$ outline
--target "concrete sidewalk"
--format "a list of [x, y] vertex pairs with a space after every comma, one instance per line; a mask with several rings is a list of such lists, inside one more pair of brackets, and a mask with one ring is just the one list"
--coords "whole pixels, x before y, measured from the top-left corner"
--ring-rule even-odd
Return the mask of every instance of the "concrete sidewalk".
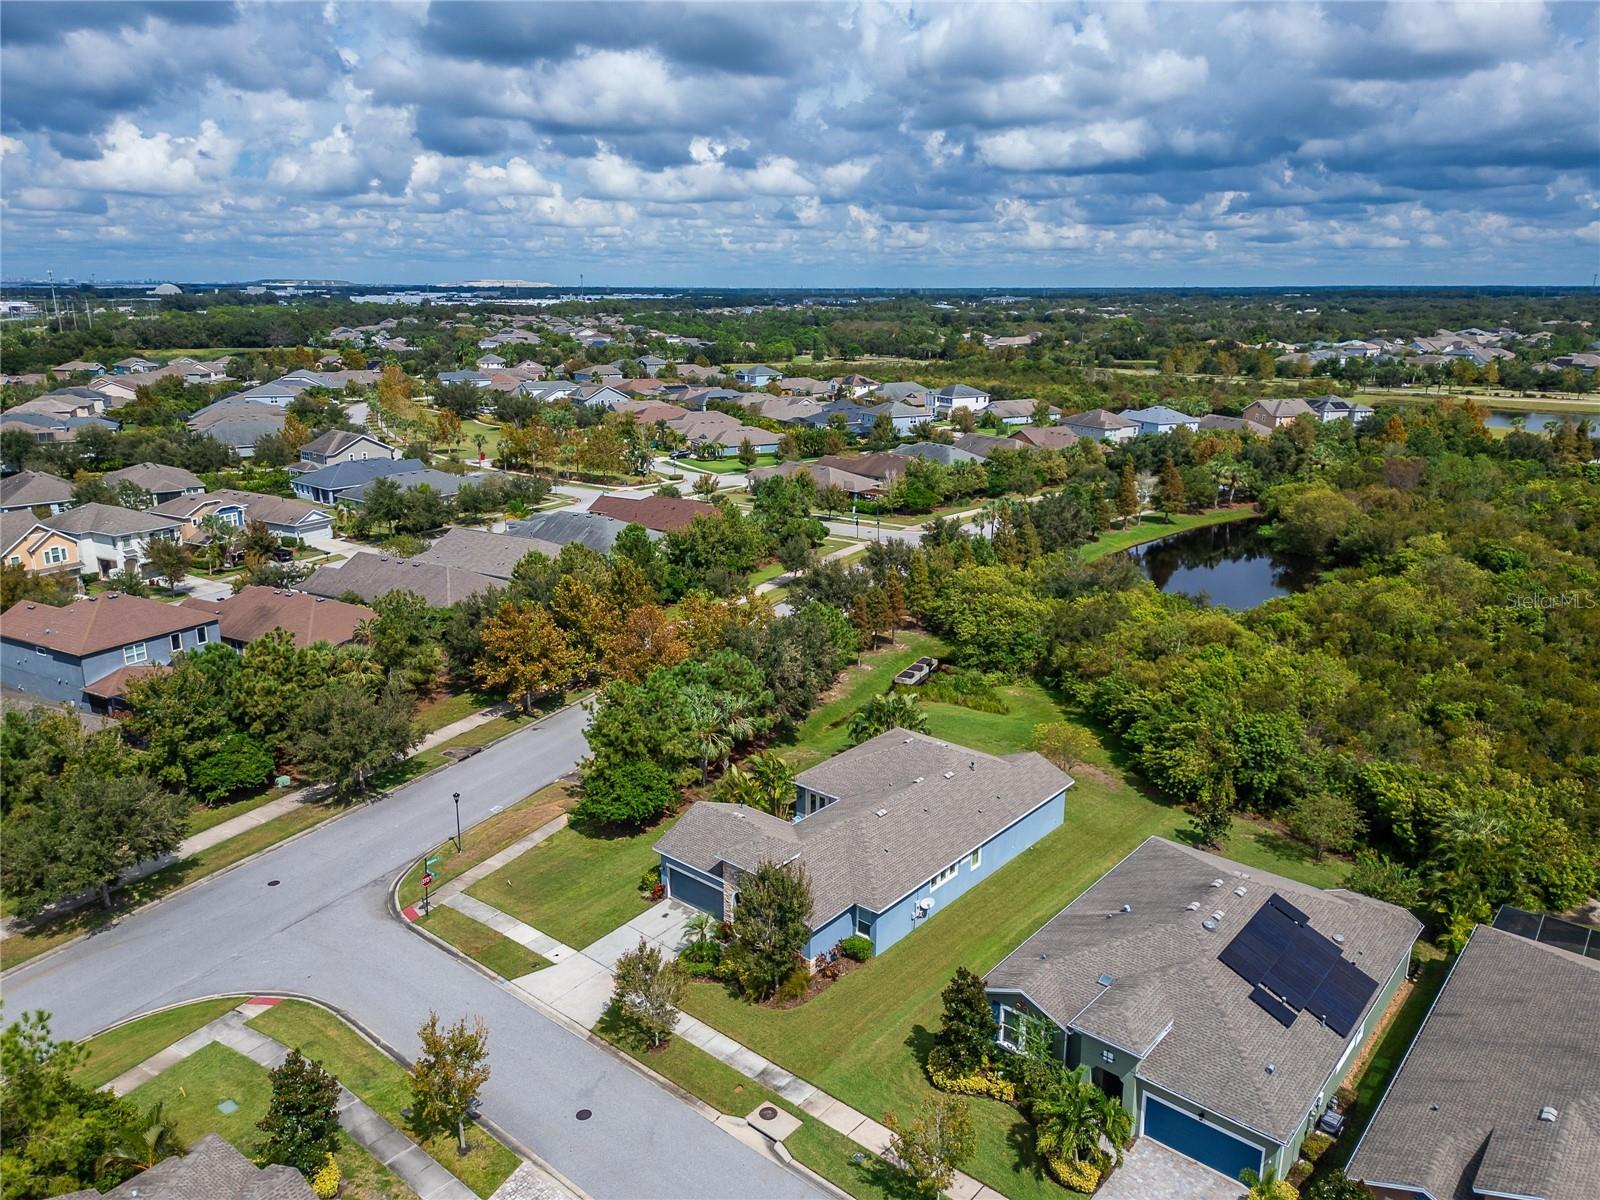
[[[477, 1200], [474, 1192], [362, 1100], [341, 1085], [337, 1105], [340, 1123], [349, 1136], [416, 1193], [420, 1200]], [[216, 1041], [270, 1071], [283, 1063], [290, 1048], [247, 1025], [248, 1020], [276, 1004], [276, 1000], [265, 998], [240, 1005], [113, 1080], [107, 1087], [117, 1095], [124, 1095]], [[551, 1194], [566, 1195], [563, 1190]]]
[[434, 891], [432, 897], [433, 903], [444, 903], [510, 863], [563, 828], [568, 824], [568, 815], [564, 813], [457, 876]]
[[501, 702], [440, 728], [424, 737], [412, 752], [413, 755], [432, 748], [479, 727], [499, 717], [514, 711], [515, 706], [506, 702]]

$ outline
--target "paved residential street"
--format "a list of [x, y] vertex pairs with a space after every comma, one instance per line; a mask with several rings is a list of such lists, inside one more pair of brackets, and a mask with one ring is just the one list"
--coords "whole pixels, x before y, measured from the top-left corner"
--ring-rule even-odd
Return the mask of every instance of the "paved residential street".
[[[508, 991], [415, 935], [387, 912], [388, 885], [398, 871], [453, 832], [452, 792], [460, 791], [463, 822], [475, 823], [570, 770], [583, 753], [584, 711], [574, 708], [302, 837], [46, 959], [22, 966], [3, 980], [7, 1011], [50, 1009], [58, 1036], [79, 1037], [152, 1008], [213, 994], [304, 994], [334, 1005], [405, 1054], [415, 1051], [415, 1031], [432, 1008], [449, 1017], [479, 1012], [489, 1024], [494, 1075], [483, 1095], [485, 1114], [595, 1197], [797, 1197], [818, 1195], [814, 1185], [741, 1144], [631, 1068], [514, 998]], [[592, 1120], [576, 1121], [578, 1109], [592, 1110]]]

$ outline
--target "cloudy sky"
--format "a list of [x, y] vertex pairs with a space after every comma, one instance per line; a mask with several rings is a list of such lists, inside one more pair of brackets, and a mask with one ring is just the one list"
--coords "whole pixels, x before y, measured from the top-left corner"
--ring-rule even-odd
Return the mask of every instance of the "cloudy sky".
[[0, 217], [4, 274], [226, 280], [288, 275], [423, 282], [494, 276], [617, 285], [863, 286], [1587, 282], [1600, 261], [1600, 4], [1272, 4], [486, 3], [8, 3], [0, 11]]

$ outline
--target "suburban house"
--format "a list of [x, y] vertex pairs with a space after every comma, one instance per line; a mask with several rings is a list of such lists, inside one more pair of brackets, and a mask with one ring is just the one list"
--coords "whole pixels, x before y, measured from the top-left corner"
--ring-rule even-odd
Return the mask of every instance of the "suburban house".
[[625, 376], [620, 360], [613, 362], [585, 367], [574, 371], [571, 378], [581, 383], [610, 383], [622, 380]]
[[136, 374], [148, 372], [157, 369], [160, 363], [137, 356], [133, 356], [115, 362], [112, 366], [112, 372], [116, 375]]
[[[457, 474], [426, 467], [420, 467], [414, 470], [389, 474], [382, 476], [402, 491], [408, 491], [425, 486], [446, 498], [454, 497], [463, 484], [480, 484], [486, 477], [481, 473]], [[377, 482], [376, 478], [341, 491], [339, 502], [358, 506], [364, 503], [369, 492]]]
[[479, 389], [488, 388], [492, 381], [486, 373], [476, 370], [453, 370], [439, 373], [438, 382], [440, 386], [464, 385]]
[[344, 462], [372, 459], [397, 459], [401, 452], [366, 432], [356, 433], [338, 429], [329, 429], [299, 449], [300, 461], [318, 468]]
[[1188, 415], [1165, 406], [1158, 405], [1142, 409], [1125, 409], [1118, 415], [1137, 424], [1139, 434], [1168, 434], [1180, 428], [1198, 429], [1199, 418]]
[[932, 442], [920, 442], [894, 447], [890, 453], [904, 457], [914, 457], [948, 467], [962, 463], [983, 461], [982, 456], [946, 443]]
[[0, 480], [0, 512], [31, 511], [36, 508], [48, 509], [49, 513], [57, 513], [71, 507], [74, 502], [72, 485], [62, 477], [44, 472], [21, 470]]
[[884, 485], [880, 480], [863, 476], [852, 471], [823, 465], [819, 463], [786, 462], [774, 466], [757, 468], [748, 473], [752, 485], [774, 476], [788, 477], [800, 474], [809, 476], [818, 492], [836, 485], [853, 499], [875, 498], [881, 494]]
[[[580, 512], [567, 509], [559, 509], [506, 523], [506, 532], [520, 539], [530, 539], [559, 546], [577, 542], [603, 554], [609, 554], [617, 538], [630, 523], [598, 512]], [[653, 541], [661, 536], [655, 531], [646, 529], [647, 534]]]
[[103, 711], [119, 694], [124, 671], [170, 662], [176, 652], [192, 650], [221, 639], [215, 616], [145, 598], [112, 592], [80, 599], [62, 608], [24, 600], [14, 605], [0, 619], [0, 643], [7, 686], [52, 702], [82, 703], [87, 694], [90, 707]]
[[780, 436], [774, 432], [742, 422], [737, 418], [715, 410], [686, 413], [683, 417], [668, 421], [666, 425], [702, 454], [715, 445], [719, 457], [735, 456], [744, 442], [748, 441], [758, 454], [776, 452]]
[[71, 360], [51, 368], [49, 373], [62, 378], [75, 374], [86, 374], [92, 376], [99, 376], [106, 373], [105, 366], [95, 361]]
[[478, 371], [485, 372], [502, 369], [507, 365], [505, 359], [496, 354], [488, 353], [477, 358], [475, 366]]
[[106, 474], [102, 480], [114, 492], [124, 484], [129, 484], [151, 495], [153, 502], [158, 504], [181, 496], [203, 494], [206, 486], [197, 476], [187, 470], [162, 464], [143, 462]]
[[875, 391], [883, 400], [899, 402], [923, 409], [931, 416], [935, 406], [931, 391], [923, 385], [910, 381], [896, 381], [879, 384]]
[[875, 420], [875, 414], [872, 409], [845, 398], [834, 398], [820, 403], [814, 402], [816, 410], [806, 416], [795, 418], [794, 423], [817, 429], [839, 427], [858, 437], [864, 437], [871, 433]]
[[[1481, 1196], [1573, 1200], [1591, 1200], [1600, 1184], [1600, 970], [1600, 932], [1533, 914], [1502, 908], [1493, 925], [1475, 927], [1352, 1155], [1348, 1170], [1382, 1200], [1452, 1200]], [[1565, 927], [1557, 940], [1548, 936], [1551, 923]]]
[[581, 403], [608, 410], [615, 410], [618, 406], [632, 402], [633, 396], [629, 393], [604, 381], [580, 385], [571, 393], [574, 403]]
[[162, 539], [178, 540], [181, 530], [179, 522], [159, 515], [100, 503], [88, 503], [44, 519], [42, 523], [52, 530], [76, 538], [81, 573], [106, 577], [126, 567], [141, 569], [147, 562], [149, 541]]
[[500, 588], [504, 581], [466, 570], [362, 551], [340, 564], [319, 567], [297, 587], [305, 593], [337, 599], [353, 594], [369, 604], [391, 591], [402, 590], [417, 593], [432, 607], [447, 607], [471, 596]]
[[29, 575], [40, 575], [81, 572], [77, 537], [51, 529], [25, 509], [0, 513], [0, 559], [6, 566], [23, 568]]
[[396, 476], [426, 470], [425, 463], [416, 459], [374, 459], [340, 462], [296, 476], [291, 482], [291, 487], [299, 499], [318, 504], [333, 504], [339, 502], [347, 493], [380, 477]]
[[879, 416], [888, 416], [897, 435], [910, 435], [917, 424], [931, 420], [933, 415], [928, 409], [898, 401], [886, 401], [879, 404], [868, 406], [863, 411], [870, 415], [874, 423]]
[[1261, 424], [1277, 427], [1291, 425], [1300, 415], [1313, 414], [1313, 410], [1306, 401], [1297, 397], [1292, 398], [1264, 399], [1255, 401], [1243, 410], [1243, 417]]
[[647, 375], [653, 377], [670, 365], [668, 360], [652, 354], [645, 354], [636, 359], [637, 366]]
[[554, 559], [561, 549], [559, 545], [537, 539], [464, 527], [454, 527], [447, 530], [423, 553], [413, 556], [410, 561], [422, 564], [460, 569], [501, 581], [509, 581], [517, 564], [530, 553], [538, 552]]
[[1320, 422], [1330, 422], [1338, 420], [1347, 420], [1357, 424], [1373, 416], [1375, 410], [1369, 406], [1335, 395], [1330, 394], [1310, 399], [1307, 403]]
[[1034, 752], [997, 757], [901, 729], [892, 729], [795, 776], [795, 815], [791, 821], [743, 806], [704, 801], [694, 804], [656, 845], [667, 895], [722, 919], [731, 919], [742, 876], [768, 862], [802, 866], [810, 878], [813, 897], [806, 957], [824, 955], [848, 935], [868, 937], [879, 954], [926, 923], [942, 905], [954, 900], [1062, 824], [1071, 778]]
[[760, 388], [783, 379], [783, 373], [765, 365], [754, 366], [742, 368], [734, 372], [734, 377], [740, 384]]
[[231, 596], [214, 602], [188, 596], [182, 603], [185, 608], [211, 615], [217, 623], [223, 642], [239, 650], [274, 629], [282, 629], [291, 635], [295, 645], [303, 647], [320, 642], [341, 645], [353, 642], [360, 623], [376, 619], [377, 614], [372, 609], [308, 593], [257, 586], [249, 586]]
[[60, 1196], [56, 1200], [311, 1200], [315, 1194], [304, 1176], [293, 1167], [277, 1164], [258, 1166], [217, 1133], [208, 1133], [183, 1154], [168, 1157], [103, 1194], [90, 1188]]
[[832, 383], [808, 377], [784, 377], [779, 386], [786, 396], [802, 397], [825, 397], [831, 395], [834, 390]]
[[1420, 923], [1405, 910], [1343, 889], [1322, 891], [1152, 836], [1005, 958], [985, 980], [1005, 1046], [1019, 1047], [1027, 1018], [1044, 1018], [1053, 1029], [1056, 1051], [1070, 1067], [1088, 1067], [1094, 1084], [1123, 1103], [1133, 1117], [1135, 1130], [1236, 1180], [1243, 1169], [1287, 1172], [1404, 978]]
[[1022, 448], [1011, 437], [1000, 437], [976, 433], [959, 435], [953, 443], [956, 447], [985, 460], [998, 450], [1016, 451]]
[[606, 495], [595, 499], [589, 506], [589, 511], [662, 533], [681, 531], [687, 528], [698, 517], [715, 517], [718, 513], [716, 506], [700, 501], [670, 497], [652, 496], [633, 498]]
[[1065, 449], [1075, 444], [1079, 439], [1078, 435], [1069, 429], [1062, 427], [1022, 427], [1010, 435], [1010, 440], [1031, 449], [1054, 450]]
[[933, 404], [937, 413], [948, 417], [955, 409], [965, 409], [975, 412], [988, 408], [991, 399], [990, 394], [965, 384], [954, 384], [941, 389], [933, 393]]
[[0, 415], [0, 430], [19, 430], [27, 433], [41, 443], [66, 442], [74, 441], [80, 429], [94, 424], [112, 430], [120, 429], [120, 423], [103, 416], [105, 398], [87, 388], [64, 388], [13, 406]]
[[224, 400], [213, 403], [191, 415], [185, 423], [192, 432], [213, 438], [243, 458], [253, 458], [256, 444], [261, 438], [282, 433], [287, 417], [285, 410], [269, 404], [250, 401]]
[[848, 398], [859, 399], [876, 389], [878, 385], [877, 381], [856, 373], [835, 377], [828, 382], [834, 394]]
[[328, 511], [300, 501], [264, 494], [231, 489], [220, 489], [209, 493], [181, 497], [147, 510], [152, 514], [184, 523], [188, 527], [184, 534], [185, 540], [193, 542], [205, 540], [188, 530], [198, 530], [206, 517], [214, 515], [237, 528], [259, 519], [275, 536], [305, 539], [328, 536], [332, 531], [332, 517]]
[[882, 486], [886, 486], [893, 480], [905, 474], [908, 465], [907, 457], [889, 452], [830, 455], [819, 457], [813, 465], [821, 468], [838, 470], [877, 481]]
[[1213, 413], [1199, 418], [1198, 430], [1225, 431], [1266, 438], [1272, 434], [1273, 425], [1244, 417], [1231, 417]]
[[1117, 443], [1127, 442], [1138, 436], [1141, 430], [1137, 422], [1103, 409], [1095, 409], [1087, 412], [1063, 417], [1061, 425], [1079, 437], [1094, 440], [1105, 440]]
[[[988, 408], [987, 412], [996, 417], [1006, 426], [1024, 426], [1033, 423], [1037, 401], [1033, 399], [1016, 399], [1010, 400], [993, 401]], [[1049, 412], [1052, 420], [1058, 418], [1061, 412], [1055, 407], [1050, 405]]]

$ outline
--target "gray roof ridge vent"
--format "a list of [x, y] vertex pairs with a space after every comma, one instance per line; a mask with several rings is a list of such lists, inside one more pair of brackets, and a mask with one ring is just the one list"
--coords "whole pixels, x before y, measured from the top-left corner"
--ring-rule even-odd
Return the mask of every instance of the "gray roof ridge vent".
[[1199, 910], [1200, 906], [1198, 901], [1192, 901], [1186, 906], [1186, 910], [1191, 912]]
[[1559, 1114], [1557, 1109], [1549, 1105], [1545, 1105], [1539, 1110], [1538, 1119], [1543, 1122], [1554, 1122], [1557, 1118]]
[[874, 815], [879, 818], [882, 818], [888, 815], [888, 810], [885, 808], [880, 808], [876, 810]]
[[1220, 888], [1223, 884], [1223, 880], [1219, 878], [1213, 880], [1209, 886], [1212, 888]]

